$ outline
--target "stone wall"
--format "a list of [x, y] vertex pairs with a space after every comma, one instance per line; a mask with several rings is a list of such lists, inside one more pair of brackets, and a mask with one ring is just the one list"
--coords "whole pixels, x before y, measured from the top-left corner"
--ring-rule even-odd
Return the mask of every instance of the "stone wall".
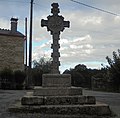
[[4, 35], [0, 35], [0, 70], [1, 70], [6, 67], [9, 68], [11, 68], [13, 70], [23, 70], [24, 68], [24, 41], [23, 37], [15, 36]]

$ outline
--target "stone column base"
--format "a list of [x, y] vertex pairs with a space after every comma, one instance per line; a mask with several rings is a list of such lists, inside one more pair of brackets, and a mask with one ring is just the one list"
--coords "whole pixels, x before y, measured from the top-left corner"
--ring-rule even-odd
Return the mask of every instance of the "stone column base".
[[82, 88], [80, 87], [35, 87], [34, 90], [33, 95], [36, 96], [71, 96], [78, 95], [82, 95]]
[[[9, 108], [9, 111], [13, 112], [25, 113], [25, 118], [29, 118], [29, 114], [32, 113], [34, 117], [31, 118], [36, 118], [35, 114], [37, 114], [37, 117], [40, 118], [84, 118], [107, 118], [111, 117], [112, 113], [108, 105], [99, 103], [96, 103], [96, 100], [94, 96], [83, 96], [82, 93], [82, 88], [80, 87], [72, 87], [71, 84], [71, 79], [70, 75], [62, 75], [56, 74], [52, 75], [48, 74], [44, 74], [46, 75], [43, 75], [43, 82], [41, 87], [35, 87], [33, 92], [29, 92], [26, 96], [22, 97], [21, 101], [14, 105]], [[28, 117], [27, 115], [28, 112]]]

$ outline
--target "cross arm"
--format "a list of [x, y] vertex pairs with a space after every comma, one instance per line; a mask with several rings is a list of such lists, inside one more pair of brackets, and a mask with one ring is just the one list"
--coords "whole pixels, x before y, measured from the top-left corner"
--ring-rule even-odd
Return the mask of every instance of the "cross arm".
[[41, 22], [41, 27], [48, 26], [48, 20], [46, 20], [42, 19]]
[[64, 21], [63, 23], [64, 27], [68, 27], [69, 29], [70, 25], [70, 22], [68, 21]]

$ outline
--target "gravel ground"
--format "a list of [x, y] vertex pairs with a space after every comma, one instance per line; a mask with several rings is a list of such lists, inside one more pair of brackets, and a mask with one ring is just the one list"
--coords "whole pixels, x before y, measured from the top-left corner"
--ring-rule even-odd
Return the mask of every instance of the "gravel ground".
[[24, 96], [25, 95], [27, 91], [23, 90], [0, 90], [0, 118], [17, 118], [13, 116], [11, 116], [11, 115], [7, 110], [9, 109], [7, 108], [16, 102], [16, 101], [20, 99], [20, 97]]
[[[17, 101], [29, 91], [27, 90], [0, 90], [0, 118], [39, 118], [37, 117], [41, 118], [45, 118], [47, 117], [46, 116], [35, 114], [37, 115], [33, 114], [35, 115], [29, 114], [13, 114], [12, 112], [12, 114], [7, 111], [8, 107], [9, 107], [15, 103]], [[89, 95], [96, 96], [97, 101], [103, 102], [109, 104], [111, 109], [117, 114], [117, 117], [115, 118], [120, 118], [120, 93], [111, 93], [101, 92], [91, 91], [85, 90], [83, 91], [84, 95]], [[52, 116], [50, 117], [50, 116], [46, 118], [53, 118], [52, 117]], [[64, 116], [63, 118], [65, 118]], [[73, 118], [75, 118], [74, 116]], [[96, 116], [95, 118], [97, 118]]]

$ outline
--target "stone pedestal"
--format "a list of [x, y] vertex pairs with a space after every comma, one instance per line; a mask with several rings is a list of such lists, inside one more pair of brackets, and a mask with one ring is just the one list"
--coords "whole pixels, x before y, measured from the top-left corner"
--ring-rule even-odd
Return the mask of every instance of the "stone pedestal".
[[105, 104], [97, 103], [95, 97], [93, 96], [83, 96], [82, 93], [82, 88], [80, 87], [72, 87], [71, 84], [71, 76], [68, 74], [62, 74], [64, 75], [58, 74], [52, 74], [54, 75], [48, 74], [44, 74], [43, 77], [42, 82], [43, 82], [41, 87], [35, 87], [33, 92], [29, 92], [23, 97], [21, 99], [20, 103], [18, 103], [9, 109], [9, 111], [16, 112], [32, 113], [36, 113], [40, 115], [44, 115], [45, 118], [54, 118], [64, 118], [65, 116], [68, 118], [73, 118], [72, 115], [75, 118], [92, 118], [92, 116], [94, 116], [98, 118], [102, 118], [106, 117], [111, 116], [111, 112], [109, 106]]
[[42, 79], [42, 86], [45, 87], [71, 87], [71, 76], [68, 74], [43, 74]]
[[43, 74], [42, 83], [42, 87], [35, 87], [34, 90], [33, 95], [36, 96], [69, 96], [82, 95], [82, 88], [80, 87], [71, 87], [71, 76], [68, 74]]

